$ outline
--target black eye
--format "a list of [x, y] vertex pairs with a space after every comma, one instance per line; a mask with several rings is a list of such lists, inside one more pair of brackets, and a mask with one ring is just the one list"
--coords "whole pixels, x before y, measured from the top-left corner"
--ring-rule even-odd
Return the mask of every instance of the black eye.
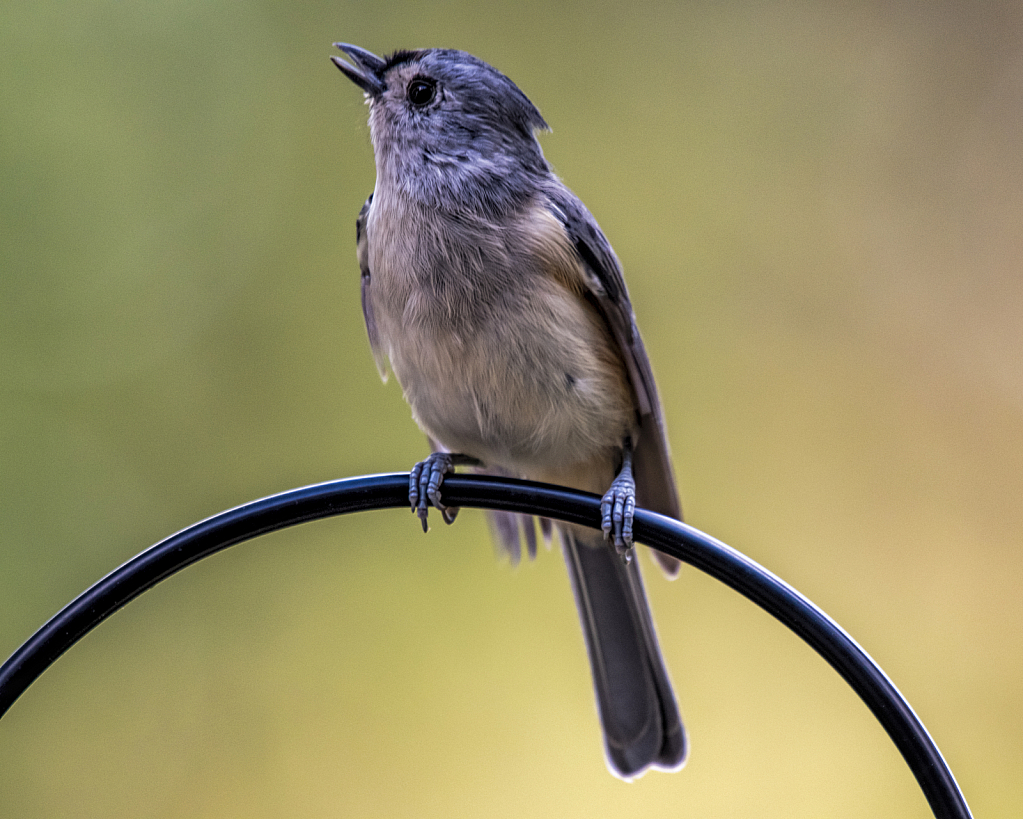
[[407, 99], [414, 105], [421, 107], [427, 105], [434, 100], [436, 93], [436, 83], [431, 80], [420, 78], [416, 78], [409, 83], [406, 93]]

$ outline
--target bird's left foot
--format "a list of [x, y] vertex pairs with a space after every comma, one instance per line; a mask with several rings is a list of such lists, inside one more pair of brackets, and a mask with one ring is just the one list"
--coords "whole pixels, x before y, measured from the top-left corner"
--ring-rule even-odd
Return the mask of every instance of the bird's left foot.
[[625, 450], [622, 468], [603, 497], [601, 504], [602, 528], [605, 540], [611, 541], [617, 552], [626, 563], [631, 559], [633, 542], [633, 523], [636, 504], [636, 487], [632, 469], [631, 447], [627, 444]]

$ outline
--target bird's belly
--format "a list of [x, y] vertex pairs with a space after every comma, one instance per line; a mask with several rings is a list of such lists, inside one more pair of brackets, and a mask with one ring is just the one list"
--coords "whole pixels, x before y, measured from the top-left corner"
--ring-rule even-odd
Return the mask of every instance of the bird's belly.
[[445, 448], [524, 475], [550, 474], [552, 466], [589, 462], [618, 448], [635, 424], [634, 400], [623, 364], [606, 327], [594, 310], [576, 295], [556, 288], [539, 289], [475, 326], [457, 331], [442, 321], [405, 322], [387, 334], [390, 361], [419, 427]]

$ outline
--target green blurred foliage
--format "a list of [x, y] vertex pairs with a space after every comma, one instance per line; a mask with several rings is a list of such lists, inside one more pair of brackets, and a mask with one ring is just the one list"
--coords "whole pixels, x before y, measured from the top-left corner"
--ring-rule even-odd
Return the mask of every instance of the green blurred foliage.
[[[749, 553], [822, 605], [883, 665], [932, 731], [978, 816], [1018, 816], [1023, 810], [1023, 603], [1023, 282], [1023, 13], [1017, 3], [744, 3], [213, 3], [14, 0], [0, 17], [0, 654], [6, 656], [74, 595], [147, 545], [215, 511], [294, 486], [354, 474], [405, 469], [427, 450], [394, 385], [380, 386], [362, 333], [353, 220], [374, 179], [361, 97], [326, 60], [336, 39], [379, 51], [436, 44], [468, 49], [507, 72], [539, 106], [555, 131], [541, 138], [551, 161], [597, 216], [620, 254], [662, 390], [689, 521]], [[927, 817], [927, 806], [890, 741], [839, 677], [767, 615], [693, 570], [671, 585], [648, 572], [648, 589], [694, 744], [688, 768], [625, 785], [607, 774], [574, 607], [557, 553], [512, 570], [495, 562], [478, 512], [423, 537], [409, 516], [394, 511], [319, 522], [242, 545], [183, 572], [132, 603], [58, 661], [0, 723], [0, 813], [9, 817], [630, 816]]]

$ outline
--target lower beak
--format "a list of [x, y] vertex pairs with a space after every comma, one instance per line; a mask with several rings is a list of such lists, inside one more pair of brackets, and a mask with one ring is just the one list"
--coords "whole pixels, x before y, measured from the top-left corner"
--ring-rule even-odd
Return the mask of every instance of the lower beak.
[[350, 44], [342, 43], [333, 44], [341, 50], [351, 59], [352, 63], [347, 62], [341, 58], [335, 56], [330, 58], [342, 72], [369, 95], [373, 97], [379, 96], [384, 90], [386, 86], [381, 75], [386, 63], [383, 59], [364, 49]]

